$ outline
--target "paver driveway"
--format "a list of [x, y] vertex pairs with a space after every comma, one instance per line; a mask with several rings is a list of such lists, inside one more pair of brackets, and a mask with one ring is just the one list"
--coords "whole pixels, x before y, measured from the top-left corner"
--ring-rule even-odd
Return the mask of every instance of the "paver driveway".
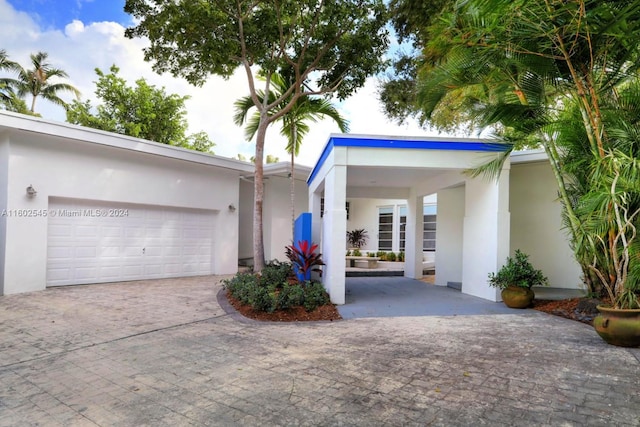
[[217, 302], [220, 276], [60, 288], [27, 294], [0, 297], [0, 426], [58, 425], [99, 426], [265, 425], [358, 426], [387, 425], [640, 425], [640, 351], [607, 346], [589, 326], [532, 311], [503, 315], [370, 318], [311, 324], [276, 324], [240, 321], [225, 312]]

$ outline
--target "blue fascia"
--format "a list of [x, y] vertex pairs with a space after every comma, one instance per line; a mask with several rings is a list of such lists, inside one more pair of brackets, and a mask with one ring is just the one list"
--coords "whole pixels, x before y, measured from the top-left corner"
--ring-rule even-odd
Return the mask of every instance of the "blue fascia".
[[328, 141], [318, 161], [314, 167], [307, 181], [308, 185], [312, 182], [330, 154], [334, 147], [382, 148], [393, 149], [434, 150], [461, 151], [496, 152], [506, 151], [509, 145], [496, 142], [468, 141], [440, 139], [436, 140], [416, 139], [400, 139], [384, 138], [341, 136], [331, 136]]

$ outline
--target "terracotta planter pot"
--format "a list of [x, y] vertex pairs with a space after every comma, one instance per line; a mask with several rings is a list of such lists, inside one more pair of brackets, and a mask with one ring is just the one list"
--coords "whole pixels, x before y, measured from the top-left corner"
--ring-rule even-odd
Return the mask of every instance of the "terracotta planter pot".
[[626, 347], [636, 347], [640, 346], [640, 309], [615, 309], [603, 306], [596, 306], [600, 313], [594, 320], [594, 328], [603, 340], [612, 345]]
[[514, 308], [525, 308], [530, 307], [535, 296], [534, 292], [530, 288], [526, 288], [517, 286], [510, 286], [501, 291], [501, 296], [503, 301], [507, 307]]

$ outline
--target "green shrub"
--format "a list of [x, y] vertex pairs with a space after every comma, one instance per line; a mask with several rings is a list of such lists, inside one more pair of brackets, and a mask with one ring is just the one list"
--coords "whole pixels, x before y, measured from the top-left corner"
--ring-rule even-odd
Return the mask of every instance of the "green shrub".
[[290, 263], [274, 260], [267, 263], [261, 272], [260, 277], [260, 284], [264, 286], [274, 286], [278, 288], [287, 282], [288, 277], [292, 275], [292, 267]]
[[[290, 284], [286, 281], [264, 284], [264, 275], [260, 278], [250, 273], [239, 273], [231, 279], [223, 281], [223, 287], [230, 292], [231, 296], [244, 305], [249, 305], [257, 311], [272, 312], [279, 309], [286, 309], [302, 305], [307, 311], [313, 311], [318, 307], [329, 303], [330, 299], [322, 284], [318, 282], [307, 281], [302, 284]], [[278, 269], [271, 268], [268, 277], [279, 277], [274, 272]]]
[[388, 252], [386, 255], [386, 261], [390, 261], [392, 262], [396, 261], [396, 254], [393, 252]]
[[376, 251], [376, 255], [381, 261], [385, 261], [386, 259], [386, 252], [382, 251], [378, 251], [377, 253]]
[[286, 309], [292, 307], [303, 305], [304, 299], [304, 288], [298, 284], [285, 284], [280, 290], [277, 296], [277, 302], [276, 304], [278, 309]]
[[250, 304], [251, 297], [257, 287], [259, 287], [259, 280], [253, 273], [239, 273], [231, 279], [223, 281], [223, 285], [225, 289], [229, 290], [229, 291], [233, 297], [243, 304]]
[[401, 262], [404, 262], [405, 260], [405, 252], [401, 251], [402, 252], [399, 252], [397, 260]]
[[318, 282], [306, 282], [304, 289], [304, 302], [303, 304], [306, 310], [310, 312], [316, 309], [317, 307], [328, 304], [330, 301], [329, 297], [322, 284]]
[[272, 312], [276, 310], [277, 306], [276, 293], [274, 288], [263, 286], [258, 286], [253, 289], [252, 295], [251, 293], [249, 303], [255, 310], [267, 312]]
[[377, 255], [373, 252], [368, 252], [367, 255], [367, 257], [371, 257], [372, 258], [376, 256]]
[[359, 249], [355, 249], [353, 252], [353, 256], [362, 256], [362, 254], [360, 250]]
[[348, 250], [347, 249], [346, 256], [351, 256], [351, 252], [352, 251]]

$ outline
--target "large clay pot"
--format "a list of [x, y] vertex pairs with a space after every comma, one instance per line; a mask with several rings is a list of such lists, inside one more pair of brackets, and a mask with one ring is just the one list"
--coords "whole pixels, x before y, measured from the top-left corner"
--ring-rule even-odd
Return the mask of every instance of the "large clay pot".
[[529, 288], [522, 287], [516, 286], [509, 286], [501, 291], [501, 296], [503, 301], [507, 307], [514, 308], [525, 308], [530, 307], [535, 296], [534, 292]]
[[627, 347], [636, 347], [640, 346], [640, 309], [615, 309], [603, 306], [596, 306], [600, 313], [594, 320], [594, 327], [596, 331], [607, 343], [618, 346]]

